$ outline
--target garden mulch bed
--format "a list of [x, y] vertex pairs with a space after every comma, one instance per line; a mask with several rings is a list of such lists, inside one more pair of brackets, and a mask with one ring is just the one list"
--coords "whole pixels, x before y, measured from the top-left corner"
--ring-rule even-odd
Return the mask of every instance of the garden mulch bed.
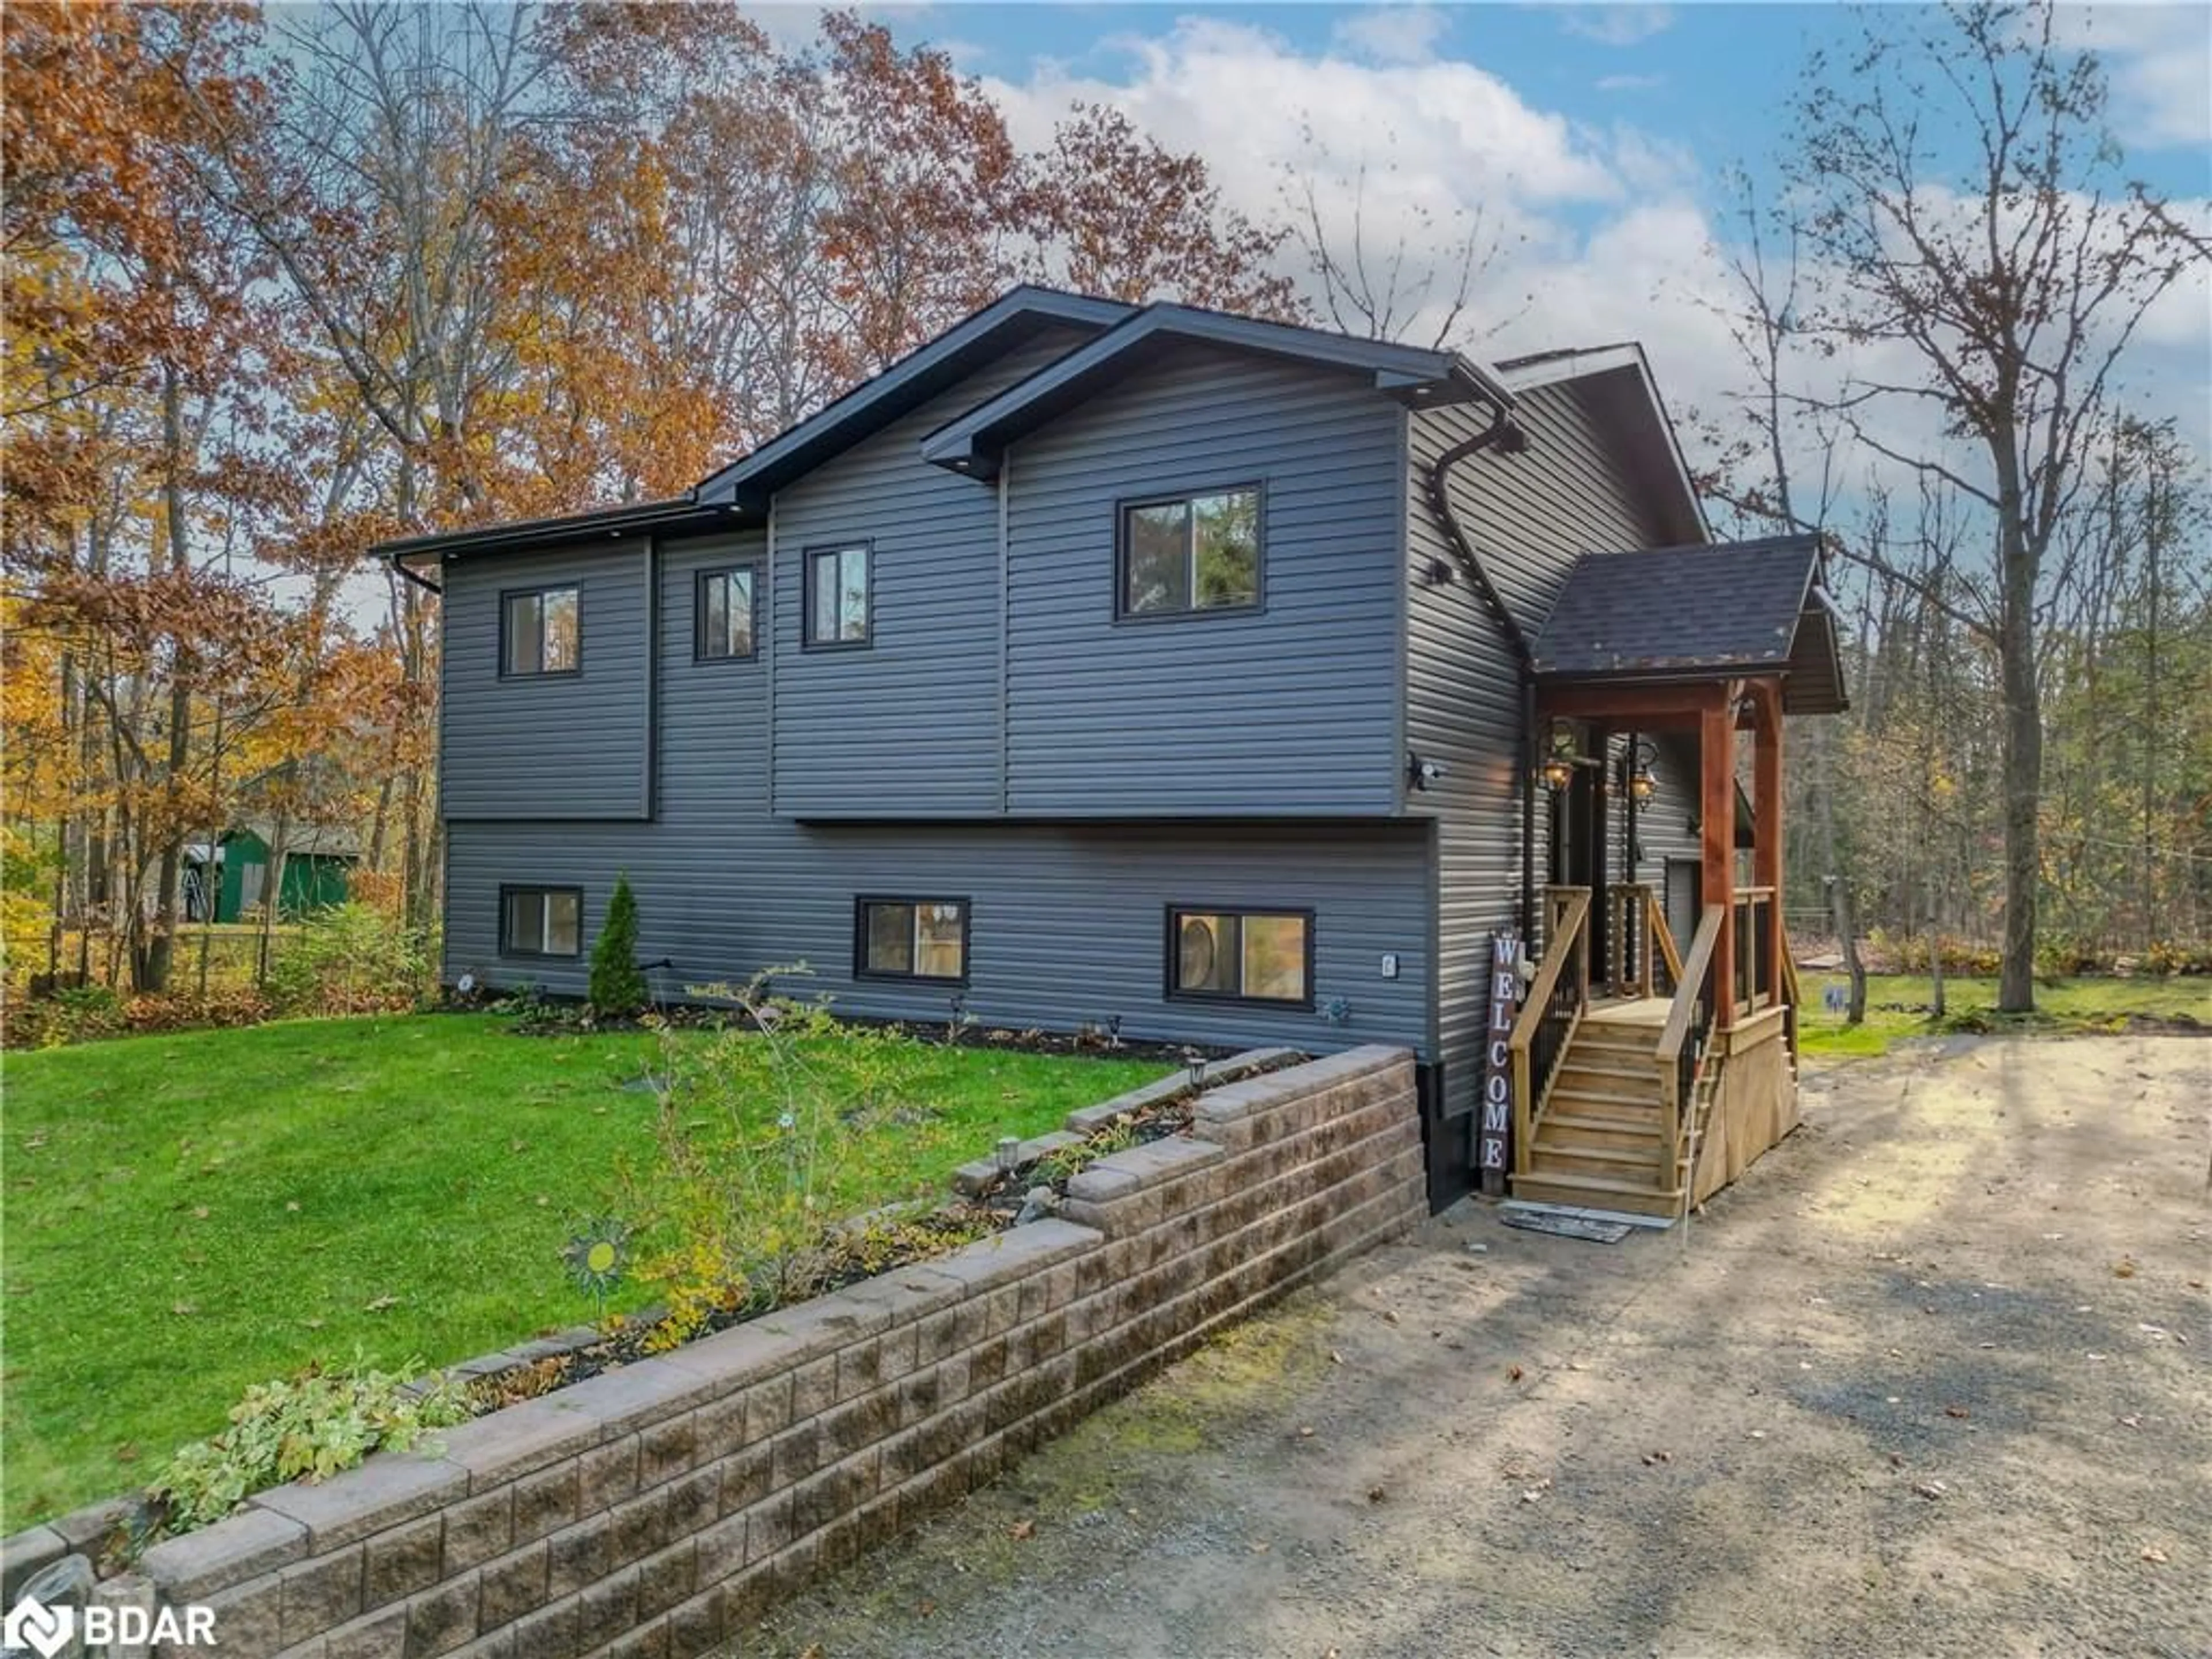
[[[463, 1382], [468, 1401], [477, 1416], [550, 1393], [815, 1297], [945, 1255], [969, 1243], [1057, 1211], [1074, 1176], [1100, 1156], [1171, 1137], [1191, 1127], [1198, 1094], [1220, 1079], [1141, 1103], [1077, 1142], [1002, 1170], [988, 1184], [927, 1211], [904, 1205], [842, 1224], [825, 1235], [822, 1267], [809, 1274], [800, 1295], [742, 1304], [711, 1315], [700, 1329], [672, 1342], [657, 1310], [623, 1320], [612, 1328], [583, 1327], [552, 1333], [521, 1347], [449, 1370], [447, 1375]], [[1304, 1060], [1304, 1054], [1283, 1051], [1226, 1076], [1249, 1076]], [[880, 1232], [870, 1224], [892, 1223]]]

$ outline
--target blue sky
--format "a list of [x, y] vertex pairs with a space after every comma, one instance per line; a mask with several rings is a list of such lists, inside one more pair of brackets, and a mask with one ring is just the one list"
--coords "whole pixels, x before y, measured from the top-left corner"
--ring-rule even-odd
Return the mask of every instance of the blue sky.
[[[1726, 170], [1744, 164], [1771, 194], [1791, 96], [1810, 48], [1857, 40], [1860, 20], [1839, 6], [1741, 5], [895, 5], [870, 9], [904, 41], [938, 45], [990, 88], [1021, 143], [1042, 143], [1073, 100], [1113, 104], [1174, 149], [1200, 153], [1230, 203], [1265, 218], [1296, 210], [1304, 184], [1312, 183], [1340, 239], [1364, 165], [1364, 222], [1379, 250], [1403, 240], [1423, 314], [1440, 314], [1450, 269], [1423, 270], [1420, 257], [1472, 230], [1492, 252], [1455, 342], [1481, 357], [1636, 338], [1645, 344], [1675, 415], [1720, 413], [1745, 380], [1716, 307], [1728, 301]], [[2212, 234], [2212, 5], [2077, 8], [2060, 13], [2065, 37], [2098, 46], [2112, 86], [2111, 124], [2126, 147], [2128, 166]], [[2150, 414], [2175, 416], [2201, 454], [2212, 453], [2212, 282], [2201, 272], [2145, 322], [2130, 362], [2131, 392]], [[776, 34], [810, 34], [813, 13], [796, 8], [754, 14]], [[1932, 430], [1891, 434], [1901, 444], [1942, 441]], [[1912, 21], [1900, 7], [1884, 23]]]

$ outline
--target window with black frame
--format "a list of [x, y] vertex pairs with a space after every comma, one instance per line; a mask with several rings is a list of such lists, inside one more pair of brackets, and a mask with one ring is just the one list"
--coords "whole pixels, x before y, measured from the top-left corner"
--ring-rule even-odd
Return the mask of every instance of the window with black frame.
[[969, 903], [964, 898], [866, 897], [856, 901], [855, 972], [859, 977], [961, 982], [967, 978]]
[[1168, 993], [1176, 998], [1310, 1005], [1313, 919], [1310, 911], [1176, 908], [1169, 911]]
[[574, 887], [504, 886], [501, 888], [501, 953], [505, 956], [531, 957], [575, 957], [580, 954], [580, 890]]
[[504, 593], [501, 605], [501, 674], [510, 677], [550, 676], [579, 672], [580, 664], [580, 588], [571, 585]]
[[753, 657], [756, 651], [757, 590], [755, 567], [747, 564], [726, 569], [701, 572], [697, 580], [695, 655], [701, 661], [743, 659]]
[[1117, 614], [1126, 618], [1159, 617], [1253, 608], [1260, 603], [1261, 554], [1261, 492], [1256, 485], [1124, 505], [1121, 511]]
[[864, 646], [871, 642], [872, 631], [872, 549], [866, 544], [808, 550], [805, 556], [805, 618], [804, 641], [810, 647]]

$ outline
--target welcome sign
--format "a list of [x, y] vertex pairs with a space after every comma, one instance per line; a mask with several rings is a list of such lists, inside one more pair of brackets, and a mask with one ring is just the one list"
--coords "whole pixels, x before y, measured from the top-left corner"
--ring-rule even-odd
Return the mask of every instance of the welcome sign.
[[1512, 1072], [1510, 1042], [1518, 1008], [1520, 942], [1516, 933], [1509, 928], [1492, 934], [1492, 969], [1476, 1160], [1484, 1194], [1492, 1196], [1503, 1194], [1510, 1163]]

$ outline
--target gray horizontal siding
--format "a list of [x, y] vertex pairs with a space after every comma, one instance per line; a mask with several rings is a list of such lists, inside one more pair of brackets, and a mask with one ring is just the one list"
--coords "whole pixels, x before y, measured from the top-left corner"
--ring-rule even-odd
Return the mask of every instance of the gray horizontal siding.
[[[650, 727], [647, 672], [648, 556], [643, 541], [630, 539], [589, 549], [553, 550], [522, 556], [448, 559], [442, 568], [441, 804], [447, 818], [636, 819], [649, 814]], [[514, 589], [573, 583], [580, 586], [580, 672], [574, 676], [501, 678], [501, 595]]]
[[[1401, 411], [1353, 377], [1216, 349], [1188, 348], [1017, 445], [1008, 459], [1007, 807], [1016, 816], [1383, 815], [1395, 808], [1397, 550], [1401, 497]], [[1124, 623], [1115, 617], [1118, 501], [1249, 483], [1263, 488], [1262, 611]]]
[[[1427, 1026], [1427, 827], [1411, 823], [1362, 826], [817, 825], [750, 816], [701, 821], [677, 817], [672, 787], [663, 818], [646, 826], [454, 823], [448, 831], [446, 963], [449, 980], [466, 971], [485, 983], [581, 993], [588, 962], [501, 961], [497, 951], [497, 891], [501, 883], [575, 885], [583, 889], [586, 953], [617, 870], [626, 871], [639, 900], [641, 960], [672, 959], [653, 976], [662, 994], [802, 962], [812, 971], [797, 988], [830, 994], [843, 1011], [930, 1021], [945, 1017], [951, 988], [857, 981], [852, 975], [853, 901], [860, 894], [966, 897], [971, 903], [968, 1007], [988, 1024], [1065, 1030], [1117, 1017], [1132, 1039], [1284, 1043], [1318, 1051], [1376, 1040], [1423, 1046]], [[1314, 1011], [1173, 1002], [1164, 993], [1165, 908], [1171, 904], [1310, 908], [1316, 912]], [[1400, 978], [1380, 978], [1384, 952], [1401, 957]], [[1346, 1018], [1331, 1021], [1328, 1003], [1343, 998]]]
[[[1489, 980], [1489, 935], [1516, 921], [1520, 887], [1520, 696], [1517, 663], [1429, 509], [1420, 483], [1437, 455], [1480, 429], [1483, 414], [1454, 407], [1411, 415], [1413, 472], [1407, 532], [1411, 580], [1407, 655], [1407, 744], [1419, 754], [1443, 760], [1448, 774], [1437, 787], [1409, 797], [1409, 807], [1437, 818], [1438, 1037], [1454, 1107], [1466, 1106], [1476, 1085]], [[1540, 629], [1568, 568], [1582, 553], [1643, 547], [1662, 538], [1660, 524], [1591, 410], [1571, 384], [1523, 393], [1516, 416], [1531, 437], [1528, 453], [1507, 457], [1486, 452], [1457, 466], [1450, 477], [1455, 507], [1492, 580], [1532, 639]], [[1455, 580], [1431, 586], [1420, 576], [1432, 558], [1453, 567]], [[1537, 879], [1544, 880], [1549, 823], [1538, 823]], [[1548, 814], [1549, 797], [1540, 791], [1539, 810]]]
[[[1224, 1042], [1285, 1042], [1316, 1050], [1376, 1040], [1419, 1044], [1428, 1024], [1426, 824], [1207, 824], [823, 823], [771, 815], [767, 805], [770, 664], [694, 662], [690, 599], [696, 574], [763, 550], [758, 536], [664, 547], [659, 700], [663, 753], [656, 820], [646, 824], [456, 822], [447, 828], [446, 974], [580, 994], [587, 985], [588, 963], [500, 958], [496, 894], [501, 884], [576, 885], [583, 890], [586, 954], [617, 872], [627, 872], [640, 901], [641, 960], [672, 959], [653, 976], [662, 994], [803, 961], [813, 971], [800, 985], [833, 995], [842, 1009], [880, 1017], [934, 1021], [947, 1014], [948, 988], [855, 981], [852, 974], [853, 901], [860, 894], [963, 896], [972, 903], [968, 1006], [989, 1024], [1064, 1030], [1120, 1016], [1131, 1038]], [[1164, 994], [1165, 907], [1211, 903], [1310, 908], [1316, 911], [1316, 1011], [1172, 1003]], [[1379, 978], [1384, 952], [1401, 956], [1401, 977]], [[1340, 996], [1349, 1018], [1332, 1024], [1324, 1009]], [[779, 690], [792, 654], [785, 648], [772, 668]]]
[[[774, 718], [774, 805], [778, 813], [808, 817], [995, 817], [1001, 810], [999, 499], [994, 488], [962, 478], [920, 459], [921, 438], [963, 410], [1053, 360], [1086, 336], [1054, 330], [850, 449], [777, 495], [775, 504], [776, 677]], [[807, 549], [861, 541], [872, 544], [872, 641], [863, 648], [803, 649], [804, 556]]]

